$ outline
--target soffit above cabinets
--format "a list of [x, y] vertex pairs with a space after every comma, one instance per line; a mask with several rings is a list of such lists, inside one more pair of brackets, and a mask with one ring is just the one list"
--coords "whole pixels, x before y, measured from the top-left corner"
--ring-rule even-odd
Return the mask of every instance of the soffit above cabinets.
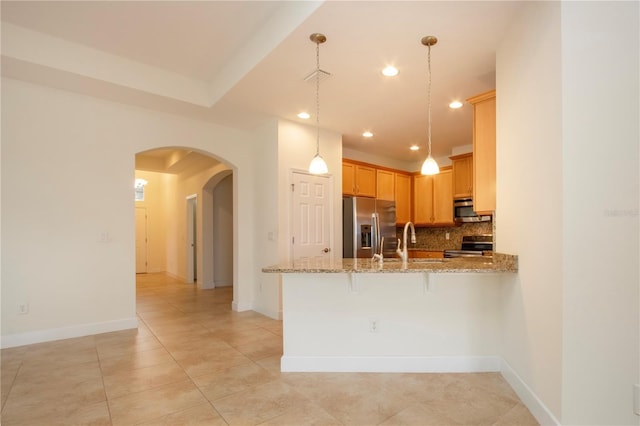
[[[427, 50], [420, 40], [424, 35], [436, 35], [439, 41], [432, 49], [432, 108], [433, 156], [448, 157], [456, 146], [471, 144], [471, 106], [453, 110], [447, 106], [453, 100], [462, 100], [495, 87], [495, 53], [503, 34], [524, 2], [380, 1], [353, 2], [275, 1], [140, 2], [0, 1], [2, 25], [2, 72], [4, 76], [212, 122], [235, 128], [252, 129], [275, 117], [314, 126], [314, 117], [306, 121], [295, 116], [302, 110], [315, 111], [314, 85], [303, 80], [315, 67], [315, 48], [308, 35], [320, 31], [328, 37], [322, 48], [322, 68], [332, 75], [320, 85], [321, 126], [343, 135], [343, 147], [409, 162], [423, 161], [425, 154], [427, 110], [426, 99]], [[383, 77], [381, 69], [392, 64], [400, 71], [396, 77]], [[422, 148], [415, 153], [408, 148], [415, 143]], [[371, 138], [361, 137], [366, 129], [375, 135]]]

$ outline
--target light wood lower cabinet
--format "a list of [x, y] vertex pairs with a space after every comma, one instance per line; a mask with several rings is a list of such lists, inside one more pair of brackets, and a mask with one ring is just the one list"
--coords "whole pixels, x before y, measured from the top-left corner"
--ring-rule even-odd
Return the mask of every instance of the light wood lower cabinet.
[[413, 221], [415, 225], [422, 226], [454, 226], [453, 211], [453, 190], [452, 173], [451, 169], [441, 170], [439, 174], [431, 176], [416, 174], [413, 178]]
[[444, 252], [442, 251], [419, 250], [418, 250], [408, 250], [409, 258], [444, 258]]

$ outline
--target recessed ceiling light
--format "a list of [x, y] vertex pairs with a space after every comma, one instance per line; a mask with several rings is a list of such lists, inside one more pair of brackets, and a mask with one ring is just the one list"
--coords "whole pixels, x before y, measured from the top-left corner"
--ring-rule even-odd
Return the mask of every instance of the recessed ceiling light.
[[371, 138], [373, 135], [373, 133], [369, 131], [364, 131], [366, 132], [363, 132], [362, 136], [366, 138]]
[[395, 76], [399, 73], [398, 69], [392, 66], [387, 66], [382, 70], [382, 74], [386, 76], [391, 77]]
[[449, 106], [450, 108], [455, 109], [461, 108], [463, 105], [460, 101], [454, 101], [449, 104]]
[[419, 146], [416, 145], [412, 145], [410, 148], [410, 150], [415, 151], [419, 150]]
[[297, 116], [302, 119], [308, 119], [310, 118], [310, 114], [306, 112], [300, 112]]

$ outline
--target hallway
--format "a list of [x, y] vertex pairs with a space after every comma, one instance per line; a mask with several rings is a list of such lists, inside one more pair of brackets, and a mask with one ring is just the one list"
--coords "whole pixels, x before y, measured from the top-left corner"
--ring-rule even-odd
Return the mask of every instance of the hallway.
[[203, 291], [162, 274], [147, 274], [137, 276], [137, 298], [138, 330], [116, 332], [2, 350], [2, 425], [69, 425], [73, 424], [118, 425], [148, 424], [153, 425], [258, 425], [378, 425], [533, 425], [538, 424], [499, 373], [457, 374], [380, 374], [280, 373], [279, 364], [282, 353], [282, 323], [251, 311], [239, 313], [231, 311], [232, 287]]

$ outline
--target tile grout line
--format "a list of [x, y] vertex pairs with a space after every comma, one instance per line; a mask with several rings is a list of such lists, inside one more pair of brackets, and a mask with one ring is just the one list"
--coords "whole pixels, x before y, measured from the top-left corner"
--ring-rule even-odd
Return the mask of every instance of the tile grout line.
[[20, 359], [20, 364], [16, 372], [11, 381], [8, 392], [6, 398], [3, 402], [2, 408], [0, 410], [0, 425], [1, 423], [1, 415], [5, 408], [10, 396], [12, 391], [13, 391], [13, 387], [17, 379], [19, 373], [22, 368], [24, 363], [24, 359]]
[[[158, 341], [161, 345], [163, 349], [167, 351], [170, 356], [183, 372], [198, 391], [202, 397], [206, 400], [211, 407], [220, 417], [228, 426], [229, 423], [224, 417], [216, 408], [210, 400], [204, 394], [200, 388], [195, 382], [194, 380], [187, 372], [184, 368], [174, 356], [172, 352], [168, 349], [162, 341], [155, 333], [147, 323], [142, 317], [141, 320], [149, 331]], [[185, 410], [180, 410], [175, 412], [162, 416], [162, 419], [168, 415], [180, 412]]]
[[98, 360], [98, 364], [100, 371], [101, 378], [102, 384], [102, 388], [104, 395], [110, 422], [112, 426], [113, 424], [113, 419], [111, 413], [111, 409], [110, 405], [109, 400], [106, 393], [106, 388], [103, 369], [102, 368], [102, 361], [99, 355], [97, 347], [97, 342], [95, 342], [95, 338], [94, 337], [96, 356]]

